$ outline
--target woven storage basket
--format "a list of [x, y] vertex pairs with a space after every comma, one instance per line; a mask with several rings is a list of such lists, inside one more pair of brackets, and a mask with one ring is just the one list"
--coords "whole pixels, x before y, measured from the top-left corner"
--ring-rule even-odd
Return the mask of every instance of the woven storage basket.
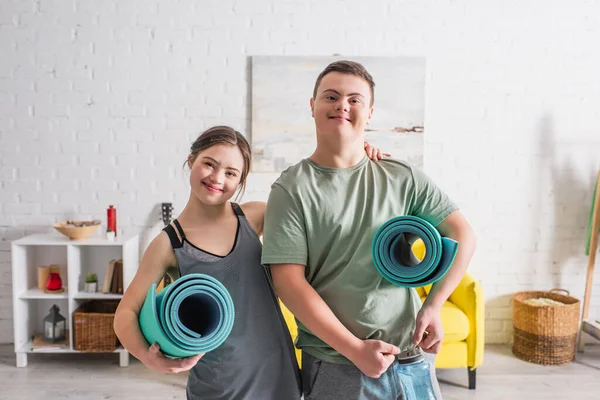
[[[533, 291], [519, 292], [513, 295], [513, 322], [514, 326], [512, 351], [515, 356], [526, 361], [546, 365], [555, 365], [567, 363], [574, 360], [576, 340], [578, 329], [580, 306], [580, 301], [572, 297], [568, 291], [561, 289], [553, 289], [548, 292], [542, 291]], [[532, 305], [525, 302], [531, 298], [548, 298], [565, 304], [563, 305]], [[555, 292], [565, 292], [566, 295], [560, 294]]]
[[112, 301], [103, 300], [99, 301], [92, 301], [82, 304], [73, 314], [74, 342], [74, 350], [90, 352], [111, 352], [115, 350], [118, 345], [118, 340], [113, 328], [113, 323], [115, 314], [119, 301]]

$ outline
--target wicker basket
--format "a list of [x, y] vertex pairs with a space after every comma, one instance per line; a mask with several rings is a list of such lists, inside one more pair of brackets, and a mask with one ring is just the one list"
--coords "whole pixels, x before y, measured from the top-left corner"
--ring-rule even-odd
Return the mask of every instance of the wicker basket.
[[[568, 291], [561, 289], [553, 289], [548, 292], [542, 291], [532, 291], [520, 292], [513, 295], [513, 322], [514, 326], [512, 351], [515, 356], [525, 361], [546, 365], [556, 365], [568, 363], [574, 359], [579, 320], [580, 301], [572, 297]], [[532, 305], [525, 302], [531, 298], [547, 298], [564, 303], [564, 305]], [[565, 292], [566, 295], [560, 294], [555, 292]]]
[[112, 352], [118, 347], [118, 340], [113, 328], [113, 323], [115, 314], [119, 301], [112, 301], [103, 300], [99, 301], [92, 301], [82, 304], [73, 314], [74, 342], [74, 350], [90, 352]]

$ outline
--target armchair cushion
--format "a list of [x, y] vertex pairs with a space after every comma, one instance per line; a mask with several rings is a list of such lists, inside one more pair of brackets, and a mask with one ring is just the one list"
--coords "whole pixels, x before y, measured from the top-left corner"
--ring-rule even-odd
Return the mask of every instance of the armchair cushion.
[[[295, 344], [298, 334], [298, 330], [296, 322], [294, 316], [280, 300], [279, 301], [280, 307], [291, 337]], [[302, 355], [301, 350], [295, 347], [295, 353], [297, 361], [301, 368]]]
[[[455, 305], [449, 301], [446, 301], [442, 307], [441, 312], [441, 318], [444, 329], [444, 338], [442, 343], [450, 343], [462, 341], [468, 337], [470, 330], [470, 322], [465, 313]], [[421, 301], [425, 301], [425, 297], [421, 297]]]

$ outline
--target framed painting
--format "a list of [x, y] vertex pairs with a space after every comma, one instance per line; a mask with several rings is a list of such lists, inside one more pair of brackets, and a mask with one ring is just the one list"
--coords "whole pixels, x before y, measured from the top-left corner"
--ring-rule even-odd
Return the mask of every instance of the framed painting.
[[372, 76], [375, 82], [374, 111], [371, 121], [365, 132], [365, 140], [397, 158], [419, 167], [423, 165], [423, 146], [426, 68], [424, 58], [414, 57], [338, 57], [308, 56], [254, 56], [252, 60], [252, 110], [251, 141], [253, 157], [253, 172], [280, 172], [312, 154], [316, 146], [314, 122], [311, 115], [309, 103], [318, 74], [330, 63], [336, 60], [346, 59], [361, 63]]

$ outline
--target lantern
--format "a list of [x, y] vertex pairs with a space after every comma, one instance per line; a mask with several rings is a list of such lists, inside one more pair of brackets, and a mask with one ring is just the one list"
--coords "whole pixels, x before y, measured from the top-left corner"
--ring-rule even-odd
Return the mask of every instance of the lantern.
[[59, 342], [65, 340], [66, 328], [66, 321], [64, 317], [59, 313], [59, 308], [54, 304], [51, 309], [49, 314], [44, 318], [44, 340], [47, 342]]

